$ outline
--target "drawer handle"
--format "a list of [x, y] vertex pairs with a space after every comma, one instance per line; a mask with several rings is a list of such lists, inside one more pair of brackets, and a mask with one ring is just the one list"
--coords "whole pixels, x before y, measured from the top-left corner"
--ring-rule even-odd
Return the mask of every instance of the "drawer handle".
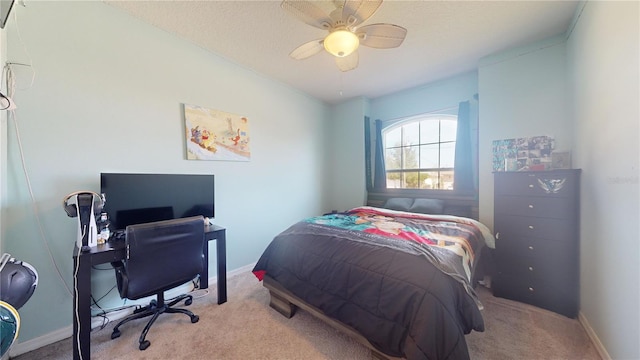
[[528, 289], [530, 292], [534, 292], [534, 288], [533, 287], [529, 287]]
[[530, 204], [527, 206], [531, 209], [532, 209], [535, 207], [531, 204]]
[[530, 266], [528, 267], [529, 271], [533, 271], [534, 270], [532, 266]]
[[530, 250], [534, 250], [534, 247], [532, 246], [528, 246], [529, 251]]
[[532, 230], [534, 229], [534, 226], [530, 225], [527, 227]]

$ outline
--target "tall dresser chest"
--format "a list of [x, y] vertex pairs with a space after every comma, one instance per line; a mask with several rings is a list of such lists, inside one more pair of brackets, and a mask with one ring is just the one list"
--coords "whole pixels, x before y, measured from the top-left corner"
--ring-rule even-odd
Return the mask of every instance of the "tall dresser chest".
[[492, 282], [493, 294], [497, 296], [527, 303], [559, 313], [572, 318], [577, 317], [579, 289], [579, 169], [512, 172], [496, 172], [494, 180], [494, 229], [496, 240], [496, 261], [497, 273]]

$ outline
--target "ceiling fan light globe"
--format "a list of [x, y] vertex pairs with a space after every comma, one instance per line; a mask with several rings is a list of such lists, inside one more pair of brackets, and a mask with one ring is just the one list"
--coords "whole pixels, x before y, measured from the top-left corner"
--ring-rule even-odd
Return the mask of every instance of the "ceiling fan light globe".
[[359, 40], [357, 35], [350, 31], [346, 30], [337, 30], [332, 32], [325, 38], [323, 43], [326, 50], [331, 54], [337, 57], [343, 57], [347, 56], [351, 54], [358, 48], [359, 44]]

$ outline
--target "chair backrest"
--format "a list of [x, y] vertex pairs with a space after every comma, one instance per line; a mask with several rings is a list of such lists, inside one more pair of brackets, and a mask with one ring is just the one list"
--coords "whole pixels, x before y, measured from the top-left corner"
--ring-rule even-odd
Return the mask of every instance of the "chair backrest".
[[127, 279], [127, 286], [126, 297], [130, 299], [137, 299], [176, 287], [189, 281], [202, 271], [203, 265], [204, 220], [201, 215], [194, 217], [175, 219], [142, 224], [130, 225], [126, 227], [126, 257], [124, 261], [124, 267]]

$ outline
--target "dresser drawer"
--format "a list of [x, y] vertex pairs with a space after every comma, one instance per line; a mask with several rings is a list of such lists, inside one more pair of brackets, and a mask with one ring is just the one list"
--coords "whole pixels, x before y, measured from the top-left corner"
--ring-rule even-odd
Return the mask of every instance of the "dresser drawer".
[[577, 317], [578, 301], [578, 297], [577, 284], [572, 284], [568, 286], [558, 287], [541, 280], [534, 279], [527, 281], [507, 275], [499, 274], [492, 283], [493, 293], [496, 296], [518, 301], [541, 307], [564, 315], [573, 318]]
[[539, 238], [524, 237], [514, 238], [505, 237], [501, 236], [496, 242], [496, 257], [500, 263], [510, 261], [511, 258], [526, 259], [544, 259], [548, 262], [547, 266], [558, 267], [571, 261], [568, 260], [577, 257], [574, 244], [570, 242], [561, 242], [551, 241]]
[[495, 195], [514, 195], [535, 196], [558, 197], [564, 197], [575, 198], [578, 185], [578, 178], [576, 173], [571, 171], [546, 171], [542, 172], [515, 172], [495, 173]]
[[507, 275], [518, 279], [524, 283], [531, 283], [537, 281], [541, 281], [548, 285], [559, 287], [571, 286], [575, 280], [577, 275], [577, 263], [575, 259], [557, 254], [549, 254], [543, 257], [507, 256], [503, 253], [498, 255], [499, 261], [497, 267], [498, 274]]
[[576, 204], [572, 199], [560, 197], [527, 197], [502, 195], [495, 198], [495, 213], [502, 214], [525, 216], [565, 219], [573, 219], [576, 215]]
[[494, 229], [496, 234], [496, 238], [504, 241], [526, 237], [548, 239], [546, 240], [569, 242], [576, 245], [575, 242], [577, 228], [575, 222], [563, 219], [543, 218], [499, 214], [495, 219]]

